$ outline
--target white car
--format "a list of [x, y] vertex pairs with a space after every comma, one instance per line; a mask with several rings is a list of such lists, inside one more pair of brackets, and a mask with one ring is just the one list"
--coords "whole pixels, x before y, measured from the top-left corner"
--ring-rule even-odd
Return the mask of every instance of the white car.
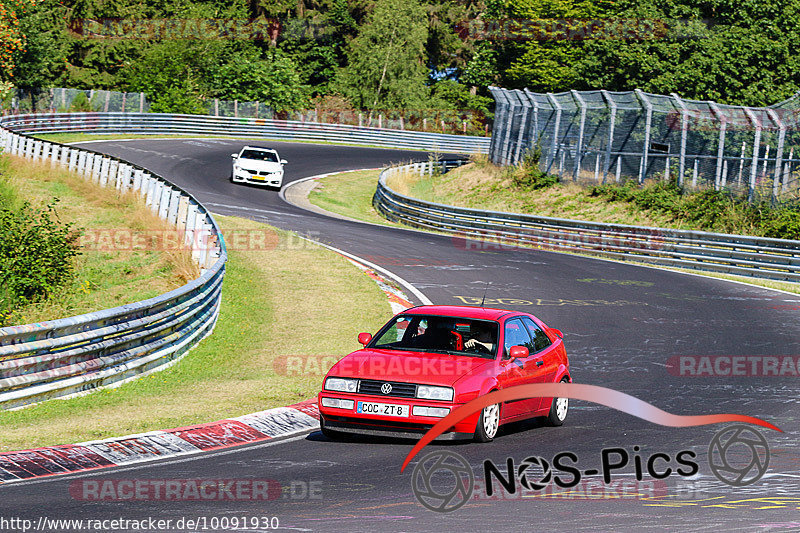
[[231, 154], [233, 162], [231, 181], [235, 183], [250, 183], [261, 184], [277, 188], [281, 187], [284, 175], [283, 166], [288, 162], [280, 158], [276, 150], [262, 147], [244, 146], [239, 153]]

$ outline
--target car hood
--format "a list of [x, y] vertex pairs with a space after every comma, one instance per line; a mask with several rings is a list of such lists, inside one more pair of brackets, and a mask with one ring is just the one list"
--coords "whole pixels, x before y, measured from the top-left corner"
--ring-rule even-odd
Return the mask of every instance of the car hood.
[[474, 374], [493, 364], [493, 360], [476, 357], [460, 356], [445, 354], [379, 349], [363, 349], [352, 353], [340, 360], [331, 370], [329, 375], [357, 378], [451, 386], [457, 381], [467, 375]]
[[252, 170], [261, 171], [276, 172], [282, 170], [282, 164], [275, 162], [270, 162], [248, 159], [240, 159], [237, 160], [237, 164], [243, 168]]

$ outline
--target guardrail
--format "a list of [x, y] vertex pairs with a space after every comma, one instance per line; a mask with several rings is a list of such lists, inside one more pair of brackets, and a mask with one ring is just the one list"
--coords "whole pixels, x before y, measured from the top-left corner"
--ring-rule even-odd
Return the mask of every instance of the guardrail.
[[3, 122], [9, 129], [19, 129], [32, 134], [71, 132], [80, 132], [96, 134], [124, 132], [128, 134], [182, 134], [251, 136], [292, 141], [306, 141], [354, 144], [403, 149], [414, 149], [468, 154], [489, 152], [490, 138], [343, 125], [267, 119], [148, 113], [48, 113], [5, 116]]
[[450, 206], [418, 200], [395, 192], [386, 183], [388, 177], [400, 172], [431, 173], [461, 166], [464, 160], [418, 163], [385, 169], [381, 174], [373, 202], [374, 207], [387, 219], [416, 227], [456, 234], [459, 245], [474, 250], [503, 248], [525, 245], [551, 250], [578, 252], [668, 266], [710, 271], [786, 281], [800, 282], [800, 241], [712, 233], [581, 221], [531, 215], [498, 212]]
[[201, 268], [201, 277], [179, 288], [151, 299], [83, 315], [32, 324], [0, 328], [0, 408], [16, 408], [54, 398], [78, 394], [111, 384], [116, 385], [173, 363], [212, 331], [218, 316], [227, 253], [220, 231], [213, 217], [193, 196], [167, 180], [143, 168], [120, 159], [89, 150], [41, 140], [11, 130], [38, 131], [38, 119], [10, 116], [0, 119], [0, 147], [7, 153], [74, 171], [97, 184], [141, 195], [151, 210], [176, 228]]

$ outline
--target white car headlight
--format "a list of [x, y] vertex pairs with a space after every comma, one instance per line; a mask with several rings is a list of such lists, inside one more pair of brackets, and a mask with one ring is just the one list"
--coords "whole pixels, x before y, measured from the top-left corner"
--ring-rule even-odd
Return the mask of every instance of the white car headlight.
[[321, 402], [324, 407], [337, 408], [351, 410], [354, 406], [354, 400], [345, 399], [331, 398], [323, 397]]
[[435, 400], [439, 400], [452, 401], [454, 397], [454, 389], [450, 387], [429, 386], [425, 385], [420, 385], [417, 389], [417, 398]]
[[412, 411], [413, 416], [420, 416], [435, 417], [442, 418], [446, 416], [450, 413], [450, 409], [445, 407], [437, 407], [417, 406], [413, 406]]
[[356, 392], [358, 385], [358, 380], [345, 378], [336, 378], [332, 377], [327, 379], [324, 386], [325, 390], [344, 392]]

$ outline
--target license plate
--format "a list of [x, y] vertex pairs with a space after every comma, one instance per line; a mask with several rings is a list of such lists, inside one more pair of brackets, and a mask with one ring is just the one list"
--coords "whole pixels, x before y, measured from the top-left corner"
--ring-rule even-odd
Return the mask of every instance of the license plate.
[[410, 407], [406, 405], [388, 404], [372, 402], [357, 401], [357, 413], [370, 414], [376, 414], [388, 416], [403, 417], [408, 417], [410, 412]]
[[255, 175], [251, 175], [251, 180], [264, 181], [265, 181], [266, 177], [262, 176]]

